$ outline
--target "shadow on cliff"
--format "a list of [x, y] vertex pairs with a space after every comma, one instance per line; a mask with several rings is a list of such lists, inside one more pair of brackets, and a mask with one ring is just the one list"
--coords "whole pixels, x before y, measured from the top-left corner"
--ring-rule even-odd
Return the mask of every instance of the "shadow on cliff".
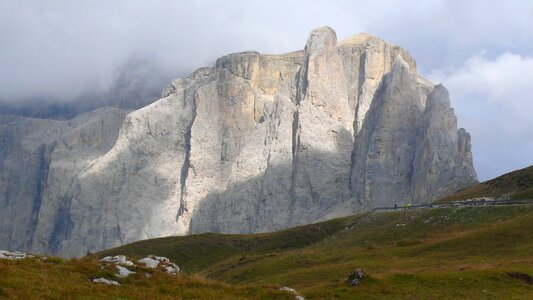
[[[285, 163], [277, 164], [270, 162], [264, 172], [245, 181], [230, 183], [223, 192], [212, 192], [200, 201], [192, 214], [190, 229], [191, 233], [209, 232], [244, 233], [273, 231], [283, 228], [301, 225], [341, 216], [351, 215], [363, 209], [353, 197], [349, 189], [351, 161], [351, 151], [339, 152], [328, 152], [308, 149], [298, 153], [298, 159], [290, 159]], [[353, 141], [353, 136], [345, 130], [338, 133], [338, 140]]]

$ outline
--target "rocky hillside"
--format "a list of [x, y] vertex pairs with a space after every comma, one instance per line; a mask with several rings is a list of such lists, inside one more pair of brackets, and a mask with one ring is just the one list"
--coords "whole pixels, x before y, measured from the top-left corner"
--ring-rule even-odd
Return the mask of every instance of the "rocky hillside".
[[460, 190], [453, 194], [438, 200], [442, 203], [454, 201], [480, 198], [491, 199], [514, 200], [533, 199], [533, 166], [528, 167], [505, 174], [493, 179], [477, 184], [468, 187]]
[[160, 100], [127, 115], [122, 110], [102, 109], [65, 122], [4, 116], [0, 121], [0, 235], [0, 247], [69, 256], [83, 254], [146, 238], [204, 232], [248, 233], [270, 231], [351, 214], [375, 207], [427, 202], [476, 181], [470, 148], [470, 137], [464, 129], [459, 129], [446, 89], [440, 85], [435, 86], [417, 74], [415, 61], [405, 50], [370, 35], [362, 34], [338, 43], [332, 28], [325, 27], [311, 31], [304, 50], [281, 55], [265, 55], [254, 52], [235, 53], [219, 58], [214, 66], [197, 70], [190, 77], [173, 80], [165, 89]]
[[280, 287], [260, 285], [232, 285], [204, 278], [197, 275], [175, 274], [166, 271], [158, 265], [156, 266], [130, 261], [125, 258], [113, 262], [87, 257], [81, 259], [65, 260], [57, 257], [27, 256], [22, 253], [12, 253], [0, 250], [0, 299], [7, 299], [170, 299], [295, 299], [294, 295], [288, 291], [280, 290]]

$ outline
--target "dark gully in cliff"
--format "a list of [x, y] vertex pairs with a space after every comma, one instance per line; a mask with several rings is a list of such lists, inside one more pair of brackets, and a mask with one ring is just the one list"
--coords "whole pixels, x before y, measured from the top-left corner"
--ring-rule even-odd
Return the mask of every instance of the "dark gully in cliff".
[[75, 256], [146, 238], [212, 231], [230, 233], [262, 232], [334, 218], [386, 205], [427, 202], [476, 181], [470, 148], [470, 138], [464, 129], [459, 129], [446, 89], [441, 85], [435, 85], [417, 74], [415, 61], [404, 49], [367, 34], [360, 34], [339, 43], [332, 28], [324, 27], [311, 32], [304, 50], [281, 55], [265, 55], [254, 52], [235, 53], [219, 58], [213, 67], [197, 69], [190, 77], [173, 80], [164, 90], [160, 100], [130, 113], [119, 109], [103, 108], [65, 122], [0, 115], [0, 206], [0, 248]]

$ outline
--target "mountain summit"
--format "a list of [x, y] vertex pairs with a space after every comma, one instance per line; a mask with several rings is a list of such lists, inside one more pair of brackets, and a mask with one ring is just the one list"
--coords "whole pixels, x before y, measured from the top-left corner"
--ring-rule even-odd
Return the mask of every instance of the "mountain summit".
[[203, 232], [245, 233], [269, 231], [347, 215], [377, 207], [427, 202], [452, 192], [476, 181], [470, 146], [470, 135], [463, 129], [459, 129], [446, 89], [441, 85], [436, 86], [417, 74], [415, 61], [404, 49], [367, 34], [362, 34], [338, 43], [335, 32], [328, 26], [311, 31], [304, 50], [281, 55], [265, 55], [254, 52], [243, 52], [220, 57], [212, 67], [198, 69], [190, 77], [173, 80], [164, 90], [160, 100], [128, 114], [118, 109], [103, 108], [68, 121], [55, 121], [0, 115], [0, 248], [75, 256], [147, 238]]

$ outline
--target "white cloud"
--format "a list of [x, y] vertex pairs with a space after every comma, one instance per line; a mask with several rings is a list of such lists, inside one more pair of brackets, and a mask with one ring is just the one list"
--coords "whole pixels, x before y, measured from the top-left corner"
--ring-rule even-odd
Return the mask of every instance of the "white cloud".
[[474, 158], [481, 179], [488, 179], [508, 171], [526, 166], [533, 163], [533, 154], [531, 150], [533, 146], [533, 57], [523, 56], [507, 52], [491, 60], [483, 53], [476, 55], [467, 60], [461, 68], [435, 71], [427, 77], [436, 82], [442, 82], [448, 88], [461, 125], [471, 132], [473, 139]]
[[[488, 59], [483, 53], [472, 57], [460, 68], [455, 70], [450, 70], [446, 72], [438, 71], [429, 76], [435, 79], [446, 81], [449, 87], [454, 89], [454, 91], [460, 93], [457, 95], [463, 97], [473, 93], [482, 95], [486, 97], [487, 101], [492, 101], [509, 102], [509, 104], [526, 104], [530, 102], [523, 97], [521, 97], [524, 91], [532, 91], [533, 87], [532, 83], [533, 79], [533, 57], [525, 57], [512, 53], [507, 52], [492, 60]], [[520, 96], [516, 99], [509, 101], [512, 96]]]
[[293, 51], [303, 48], [308, 33], [312, 28], [328, 25], [335, 29], [341, 39], [362, 31], [366, 31], [402, 46], [413, 54], [422, 70], [440, 68], [464, 61], [467, 56], [483, 47], [495, 55], [507, 50], [517, 53], [532, 51], [531, 42], [533, 38], [533, 2], [526, 0], [493, 1], [479, 0], [466, 1], [452, 0], [403, 1], [293, 0], [247, 1], [243, 0], [207, 1], [120, 0], [110, 1], [79, 0], [75, 1], [55, 0], [28, 0], [0, 1], [0, 97], [2, 101], [34, 96], [47, 96], [69, 99], [83, 91], [108, 86], [116, 75], [116, 70], [129, 59], [139, 55], [151, 58], [162, 69], [176, 76], [185, 75], [197, 68], [214, 62], [217, 57], [232, 52], [254, 49], [264, 53]]

